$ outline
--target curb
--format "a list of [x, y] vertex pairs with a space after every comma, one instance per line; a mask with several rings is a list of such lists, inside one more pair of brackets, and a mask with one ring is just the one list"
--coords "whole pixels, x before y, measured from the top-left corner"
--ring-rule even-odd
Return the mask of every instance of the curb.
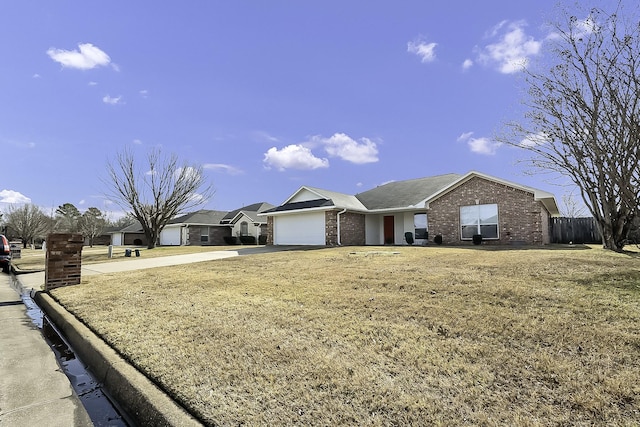
[[38, 291], [33, 298], [59, 330], [63, 332], [73, 349], [95, 377], [126, 412], [141, 426], [203, 426], [200, 422], [160, 389], [145, 376], [127, 362], [102, 340], [46, 293]]

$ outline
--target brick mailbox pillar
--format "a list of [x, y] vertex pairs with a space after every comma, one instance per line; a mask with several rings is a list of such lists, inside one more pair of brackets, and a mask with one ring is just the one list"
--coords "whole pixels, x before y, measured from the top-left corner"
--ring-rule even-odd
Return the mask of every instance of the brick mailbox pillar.
[[47, 235], [46, 245], [45, 280], [45, 292], [60, 287], [79, 284], [81, 281], [81, 254], [84, 241], [82, 234], [58, 233]]

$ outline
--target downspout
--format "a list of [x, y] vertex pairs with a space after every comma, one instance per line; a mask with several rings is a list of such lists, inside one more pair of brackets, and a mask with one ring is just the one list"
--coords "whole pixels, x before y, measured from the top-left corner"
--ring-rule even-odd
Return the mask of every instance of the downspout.
[[338, 246], [342, 246], [341, 242], [340, 223], [340, 216], [346, 212], [347, 210], [345, 207], [342, 211], [337, 213], [337, 244]]

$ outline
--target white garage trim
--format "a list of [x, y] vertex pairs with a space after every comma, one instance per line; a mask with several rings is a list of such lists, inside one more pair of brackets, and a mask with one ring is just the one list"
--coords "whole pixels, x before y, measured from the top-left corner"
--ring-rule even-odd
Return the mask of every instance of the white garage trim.
[[160, 234], [160, 246], [181, 246], [181, 227], [165, 227]]
[[317, 212], [283, 215], [274, 217], [273, 234], [273, 240], [275, 245], [326, 245], [325, 232], [325, 212]]

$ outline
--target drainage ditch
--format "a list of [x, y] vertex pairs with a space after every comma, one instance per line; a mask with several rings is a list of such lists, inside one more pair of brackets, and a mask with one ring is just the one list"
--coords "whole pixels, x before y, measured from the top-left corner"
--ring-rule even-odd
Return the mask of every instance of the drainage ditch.
[[34, 300], [32, 294], [21, 287], [19, 281], [14, 277], [13, 286], [20, 294], [22, 300], [26, 307], [27, 314], [35, 326], [40, 329], [46, 341], [53, 351], [63, 371], [68, 377], [73, 388], [95, 426], [101, 426], [128, 427], [136, 425], [107, 393], [99, 382], [93, 377], [88, 369], [76, 355], [62, 334], [41, 310]]

